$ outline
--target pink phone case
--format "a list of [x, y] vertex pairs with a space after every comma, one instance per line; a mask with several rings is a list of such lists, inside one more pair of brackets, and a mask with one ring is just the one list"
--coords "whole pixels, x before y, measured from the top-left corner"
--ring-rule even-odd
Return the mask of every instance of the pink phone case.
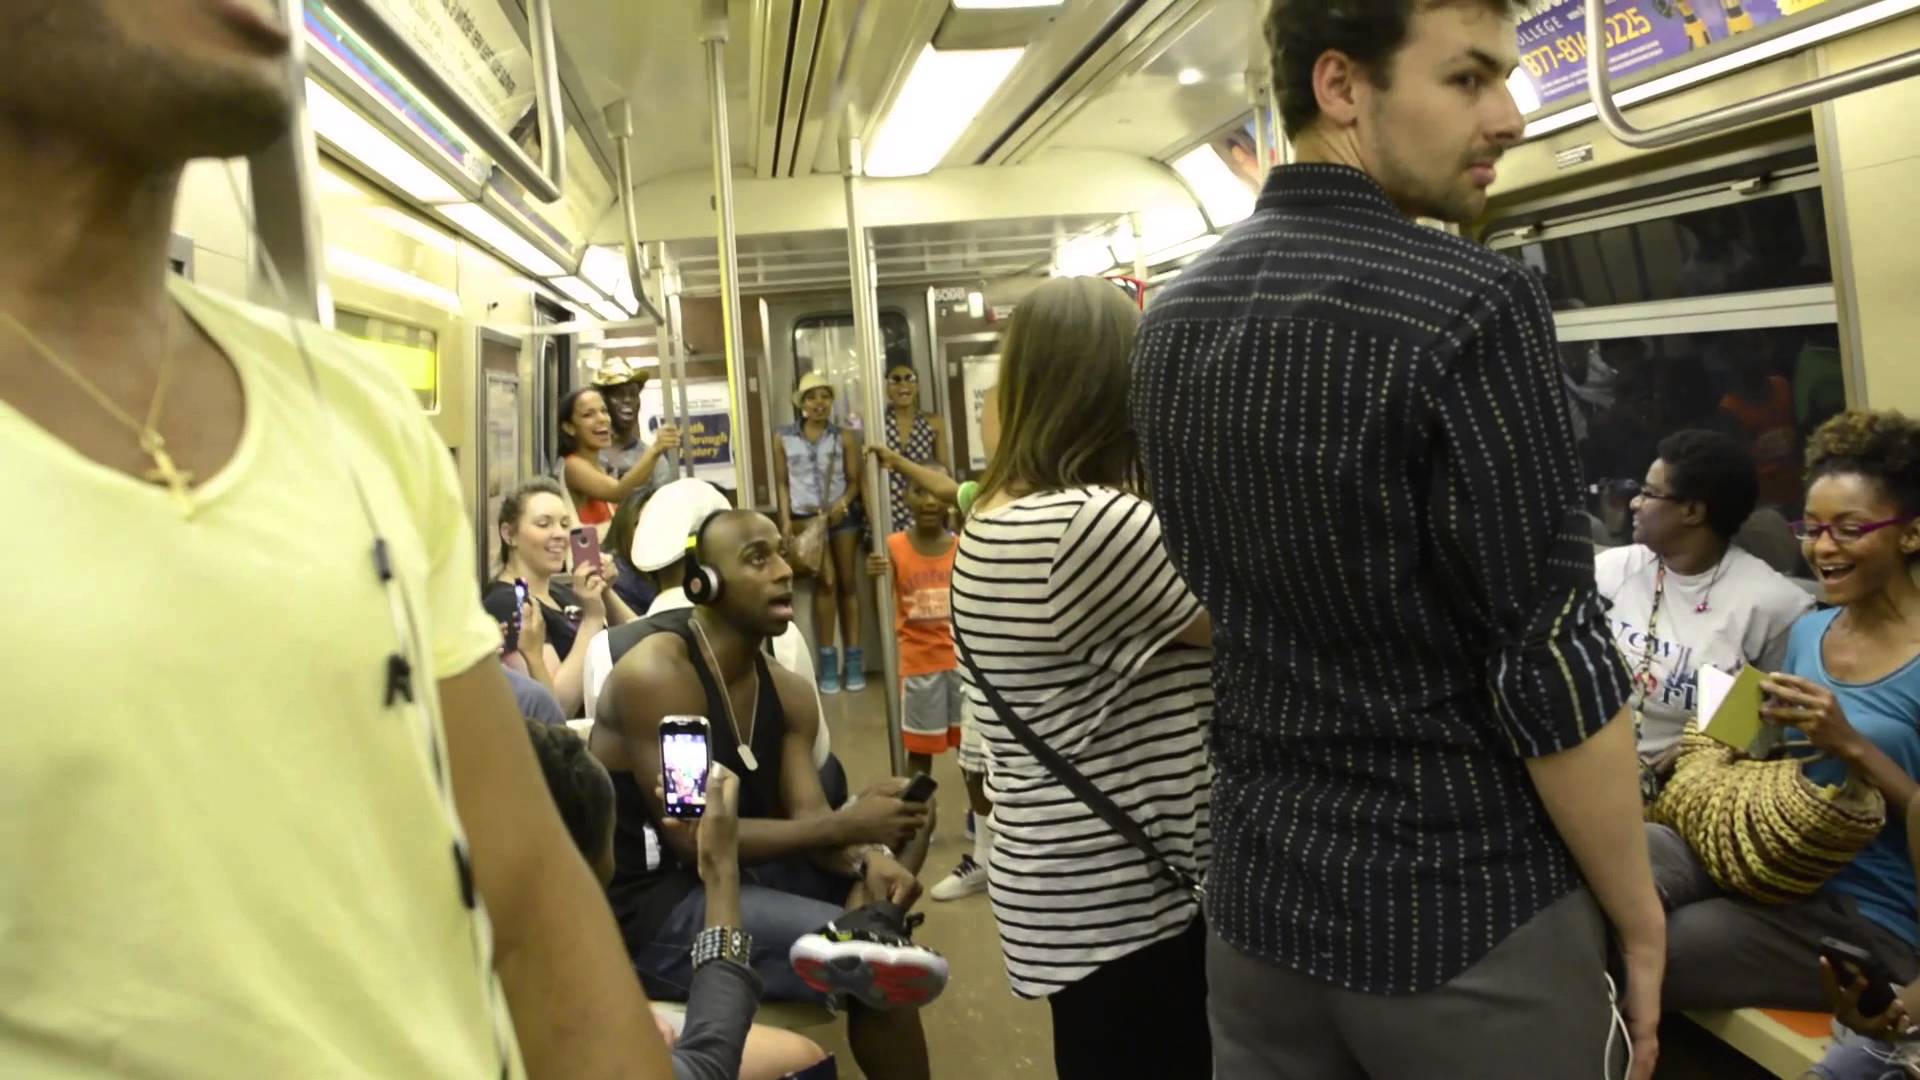
[[570, 536], [574, 566], [576, 570], [590, 566], [604, 571], [603, 560], [597, 532], [592, 526], [573, 529]]

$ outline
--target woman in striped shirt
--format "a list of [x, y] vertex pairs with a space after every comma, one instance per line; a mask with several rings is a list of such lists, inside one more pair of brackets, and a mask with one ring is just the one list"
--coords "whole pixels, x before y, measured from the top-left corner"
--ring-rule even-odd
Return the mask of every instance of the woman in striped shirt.
[[[1016, 310], [1003, 346], [997, 400], [1000, 436], [961, 538], [952, 579], [953, 620], [965, 650], [1018, 716], [1142, 827], [1172, 865], [1198, 879], [1209, 856], [1210, 623], [1168, 558], [1153, 509], [1140, 495], [1137, 447], [1127, 420], [1128, 360], [1138, 320], [1134, 307], [1111, 282], [1057, 278], [1033, 292]], [[1026, 998], [1047, 997], [1053, 1014], [1056, 1064], [1061, 1080], [1119, 1075], [1208, 1076], [1211, 1066], [1205, 1006], [1204, 933], [1197, 904], [1186, 891], [1157, 875], [1144, 856], [1071, 794], [995, 715], [969, 674], [968, 705], [987, 744], [996, 833], [989, 888], [1013, 991]]]

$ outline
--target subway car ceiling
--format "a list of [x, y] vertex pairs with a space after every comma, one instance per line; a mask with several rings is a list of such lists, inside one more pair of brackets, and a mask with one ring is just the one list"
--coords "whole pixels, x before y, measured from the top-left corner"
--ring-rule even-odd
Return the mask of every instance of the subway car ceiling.
[[[318, 207], [314, 263], [357, 333], [397, 337], [396, 364], [437, 354], [432, 387], [416, 387], [465, 465], [481, 442], [483, 356], [518, 345], [522, 431], [513, 451], [528, 470], [543, 467], [554, 391], [587, 376], [588, 354], [537, 324], [611, 324], [600, 337], [650, 344], [669, 295], [711, 304], [721, 283], [709, 65], [717, 56], [723, 70], [744, 339], [771, 338], [754, 310], [757, 299], [845, 293], [850, 281], [844, 153], [856, 137], [866, 157], [858, 196], [877, 287], [981, 290], [990, 301], [965, 332], [992, 334], [992, 311], [1049, 271], [1165, 278], [1251, 210], [1261, 167], [1253, 158], [1271, 130], [1258, 0], [673, 0], [283, 0], [305, 17], [307, 119], [323, 158], [303, 207]], [[1507, 155], [1480, 233], [1525, 259], [1527, 241], [1592, 230], [1609, 214], [1661, 214], [1812, 185], [1832, 269], [1821, 296], [1795, 293], [1793, 311], [1835, 324], [1852, 402], [1920, 403], [1920, 374], [1893, 360], [1920, 331], [1908, 294], [1920, 273], [1909, 237], [1920, 230], [1920, 83], [1910, 79], [1658, 150], [1632, 149], [1596, 124], [1580, 73], [1580, 0], [1542, 3], [1521, 22], [1523, 65], [1512, 83], [1530, 118], [1526, 141]], [[1730, 34], [1726, 13], [1701, 4], [1702, 39], [1691, 38], [1659, 0], [1608, 0], [1606, 36], [1639, 58], [1614, 80], [1634, 124], [1658, 124], [1885, 61], [1920, 47], [1920, 0], [1752, 0], [1747, 27]], [[181, 264], [214, 286], [250, 291], [256, 241], [217, 166], [192, 170], [177, 230], [192, 243]], [[554, 30], [553, 84], [565, 118], [564, 162], [541, 152], [540, 66], [528, 34], [546, 15]], [[254, 212], [273, 248], [275, 210], [256, 189]], [[625, 249], [629, 216], [644, 252], [636, 284]], [[543, 200], [529, 175], [556, 168], [558, 200]], [[468, 107], [449, 110], [422, 80], [441, 82]], [[702, 339], [690, 351], [719, 353], [722, 342]], [[432, 70], [413, 79], [404, 52]], [[722, 325], [704, 309], [692, 324]]]

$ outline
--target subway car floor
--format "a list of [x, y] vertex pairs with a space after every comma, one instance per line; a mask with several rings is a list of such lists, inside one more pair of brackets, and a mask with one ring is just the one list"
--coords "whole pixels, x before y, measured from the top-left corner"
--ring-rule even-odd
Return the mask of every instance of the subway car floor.
[[[916, 941], [940, 952], [951, 963], [949, 989], [924, 1012], [933, 1076], [985, 1080], [1053, 1080], [1050, 1015], [1044, 1003], [1019, 1000], [1010, 992], [998, 945], [997, 931], [986, 893], [954, 901], [936, 902], [924, 897], [917, 909], [927, 920], [915, 934]], [[822, 698], [834, 751], [846, 768], [853, 792], [890, 773], [883, 677], [875, 677], [865, 691]], [[936, 758], [938, 824], [922, 880], [928, 890], [972, 847], [963, 830], [968, 806], [964, 783], [951, 753]], [[805, 1034], [836, 1054], [842, 1080], [859, 1080], [865, 1076], [854, 1064], [846, 1042], [843, 1022], [803, 1029]]]
[[[1044, 1003], [1021, 1001], [1010, 992], [998, 948], [997, 931], [985, 893], [957, 901], [937, 902], [924, 898], [918, 908], [927, 917], [915, 940], [941, 952], [952, 964], [949, 989], [924, 1015], [934, 1077], [961, 1080], [1053, 1080], [1050, 1015]], [[889, 772], [885, 702], [877, 678], [861, 693], [843, 693], [823, 699], [834, 751], [846, 766], [854, 792]], [[1769, 1080], [1771, 1074], [1685, 1020], [1675, 1016], [1663, 1025], [1660, 1080]], [[967, 804], [963, 782], [951, 753], [935, 759], [939, 824], [922, 880], [929, 890], [971, 846], [963, 833]], [[863, 1080], [847, 1046], [842, 1021], [803, 1028], [805, 1034], [836, 1054], [843, 1080]]]

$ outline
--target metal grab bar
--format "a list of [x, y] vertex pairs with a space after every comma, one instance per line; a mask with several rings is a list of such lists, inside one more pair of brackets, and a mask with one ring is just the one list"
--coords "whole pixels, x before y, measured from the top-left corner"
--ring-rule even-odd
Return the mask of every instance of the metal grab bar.
[[1920, 74], [1920, 49], [1652, 128], [1638, 128], [1629, 122], [1612, 96], [1605, 43], [1605, 0], [1585, 0], [1585, 15], [1587, 87], [1601, 125], [1622, 145], [1643, 149], [1661, 148], [1788, 114], [1849, 94]]
[[327, 5], [343, 16], [398, 73], [416, 87], [493, 161], [537, 199], [548, 204], [560, 200], [565, 169], [565, 120], [551, 0], [527, 0], [528, 36], [534, 71], [536, 113], [541, 143], [541, 161], [537, 164], [474, 106], [369, 0], [327, 0]]
[[615, 160], [624, 234], [624, 252], [633, 292], [642, 313], [661, 325], [667, 321], [648, 297], [646, 287], [648, 267], [641, 253], [631, 157], [631, 143], [634, 133], [631, 109], [628, 103], [623, 99], [607, 105], [603, 114], [608, 132], [615, 145]]

